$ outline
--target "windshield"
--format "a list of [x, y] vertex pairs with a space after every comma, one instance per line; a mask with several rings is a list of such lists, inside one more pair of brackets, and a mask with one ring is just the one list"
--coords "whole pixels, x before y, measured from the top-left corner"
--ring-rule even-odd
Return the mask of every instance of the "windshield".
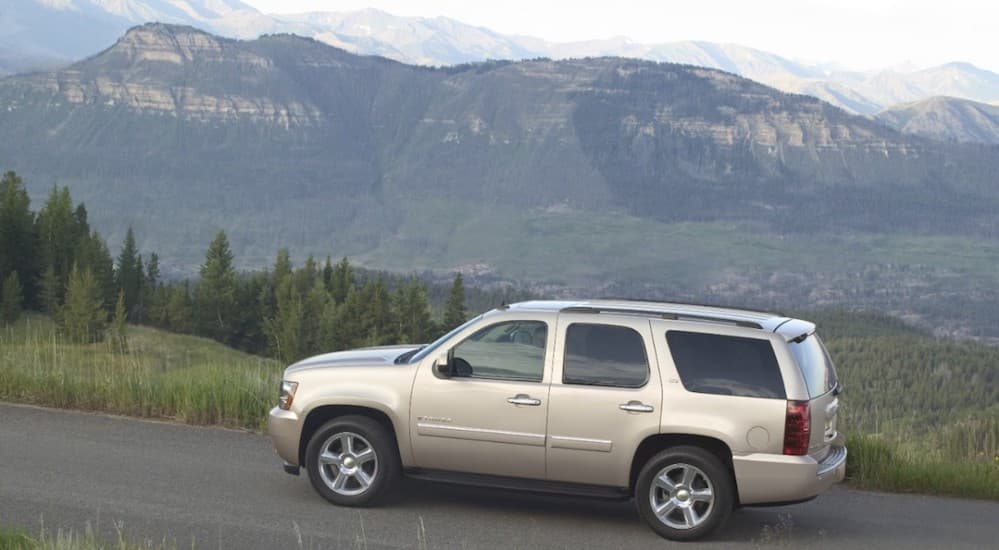
[[467, 321], [461, 325], [453, 329], [430, 344], [421, 349], [409, 359], [408, 363], [414, 363], [421, 360], [434, 351], [456, 334], [472, 324], [482, 318], [482, 314]]
[[800, 342], [788, 344], [804, 377], [810, 398], [818, 397], [835, 388], [837, 383], [835, 368], [819, 336], [813, 333]]

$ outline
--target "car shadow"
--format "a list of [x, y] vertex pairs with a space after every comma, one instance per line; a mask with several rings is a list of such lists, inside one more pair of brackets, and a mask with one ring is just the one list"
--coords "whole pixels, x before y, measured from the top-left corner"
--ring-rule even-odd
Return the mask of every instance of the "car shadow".
[[[563, 519], [623, 528], [645, 529], [652, 535], [639, 515], [632, 500], [607, 500], [432, 482], [407, 478], [384, 505], [391, 508], [446, 512], [457, 507], [471, 511], [486, 511], [517, 517], [557, 521]], [[783, 507], [737, 508], [723, 528], [709, 537], [709, 541], [726, 542], [741, 542], [752, 541], [767, 543], [789, 542], [793, 530], [799, 543], [804, 530], [821, 534], [821, 528], [809, 525], [808, 518], [803, 524], [793, 508]]]

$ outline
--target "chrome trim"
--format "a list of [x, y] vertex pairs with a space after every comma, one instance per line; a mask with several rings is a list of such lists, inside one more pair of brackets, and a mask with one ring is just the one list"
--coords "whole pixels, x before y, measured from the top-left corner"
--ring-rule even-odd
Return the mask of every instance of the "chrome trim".
[[545, 434], [539, 434], [498, 430], [481, 429], [455, 426], [444, 426], [439, 424], [417, 423], [417, 434], [426, 436], [502, 443], [531, 446], [544, 446], [546, 439]]
[[647, 405], [637, 401], [630, 401], [627, 403], [619, 405], [619, 409], [630, 412], [638, 412], [647, 413], [654, 412], [655, 408], [651, 405]]
[[516, 405], [537, 406], [541, 406], [541, 400], [532, 398], [528, 395], [524, 394], [519, 394], [513, 397], [507, 398], [508, 403]]
[[829, 454], [818, 464], [817, 476], [821, 477], [829, 473], [834, 471], [842, 465], [846, 460], [848, 452], [846, 447], [832, 447], [829, 452]]
[[551, 448], [588, 451], [607, 452], [611, 452], [612, 448], [612, 441], [608, 440], [559, 436], [550, 436], [549, 439]]

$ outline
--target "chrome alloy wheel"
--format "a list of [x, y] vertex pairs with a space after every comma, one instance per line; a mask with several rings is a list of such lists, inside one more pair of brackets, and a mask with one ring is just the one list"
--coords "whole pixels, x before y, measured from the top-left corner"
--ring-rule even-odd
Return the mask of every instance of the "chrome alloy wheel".
[[319, 473], [326, 486], [336, 493], [346, 496], [354, 496], [363, 493], [370, 487], [378, 473], [378, 459], [375, 450], [367, 440], [359, 435], [351, 432], [340, 432], [331, 436], [322, 444], [319, 456]]
[[702, 470], [689, 464], [677, 463], [667, 466], [659, 471], [650, 487], [649, 496], [652, 510], [660, 521], [669, 527], [680, 530], [688, 530], [698, 526], [708, 518], [713, 510], [715, 498], [714, 489], [710, 480]]

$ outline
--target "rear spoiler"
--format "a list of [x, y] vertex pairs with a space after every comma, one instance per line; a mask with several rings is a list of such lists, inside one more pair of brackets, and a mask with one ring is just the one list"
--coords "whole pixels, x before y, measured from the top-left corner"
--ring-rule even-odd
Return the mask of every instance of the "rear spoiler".
[[798, 319], [789, 318], [777, 326], [774, 330], [774, 332], [783, 336], [786, 342], [791, 343], [799, 343], [805, 340], [809, 336], [815, 333], [816, 329], [816, 324]]

